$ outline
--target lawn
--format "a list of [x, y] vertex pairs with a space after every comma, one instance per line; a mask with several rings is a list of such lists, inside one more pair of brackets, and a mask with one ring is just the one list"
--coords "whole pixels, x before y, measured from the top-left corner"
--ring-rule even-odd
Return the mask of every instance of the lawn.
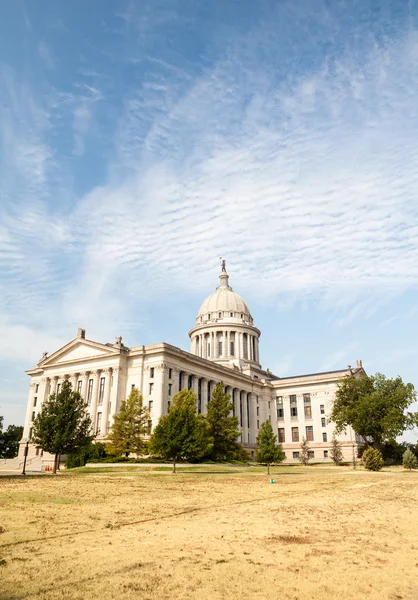
[[395, 468], [378, 473], [354, 471], [347, 467], [280, 467], [272, 469], [276, 484], [271, 484], [261, 468], [223, 467], [181, 469], [175, 476], [163, 468], [129, 467], [88, 470], [80, 469], [54, 476], [0, 478], [0, 599], [67, 600], [154, 599], [319, 599], [399, 599], [416, 600], [418, 596], [418, 473]]

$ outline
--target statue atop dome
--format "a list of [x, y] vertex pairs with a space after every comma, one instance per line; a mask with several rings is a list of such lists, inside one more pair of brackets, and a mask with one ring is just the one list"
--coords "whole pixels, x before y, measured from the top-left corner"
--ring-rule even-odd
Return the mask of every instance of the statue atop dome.
[[226, 274], [226, 261], [220, 257], [222, 272], [225, 272]]

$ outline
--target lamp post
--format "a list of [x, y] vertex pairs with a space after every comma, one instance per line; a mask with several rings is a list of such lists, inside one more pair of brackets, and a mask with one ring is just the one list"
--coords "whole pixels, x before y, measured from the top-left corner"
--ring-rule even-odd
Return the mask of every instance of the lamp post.
[[353, 442], [353, 470], [356, 470], [356, 463], [357, 465], [356, 456], [355, 449], [355, 445]]
[[30, 440], [27, 436], [26, 441], [26, 443], [24, 451], [24, 459], [23, 466], [22, 475], [26, 475], [26, 464], [28, 452], [29, 442]]

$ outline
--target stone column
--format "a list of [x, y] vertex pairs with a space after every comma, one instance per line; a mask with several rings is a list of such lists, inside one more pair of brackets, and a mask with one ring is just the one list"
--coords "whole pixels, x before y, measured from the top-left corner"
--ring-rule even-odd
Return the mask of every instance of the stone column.
[[208, 381], [202, 377], [201, 382], [201, 406], [202, 414], [207, 414], [207, 391]]
[[104, 397], [102, 411], [102, 416], [100, 436], [107, 436], [110, 399], [111, 386], [112, 370], [111, 368], [104, 370], [105, 376], [105, 384]]
[[228, 329], [227, 336], [227, 356], [230, 357], [231, 357], [231, 333]]
[[83, 377], [83, 381], [81, 390], [81, 394], [83, 398], [87, 403], [88, 401], [87, 395], [88, 393], [88, 385], [90, 373], [88, 370], [80, 375]]
[[58, 376], [54, 376], [53, 381], [52, 390], [52, 394], [56, 394], [57, 392], [58, 382], [59, 378]]
[[242, 433], [241, 440], [242, 438], [242, 443], [247, 443], [247, 424], [246, 403], [246, 392], [242, 391], [240, 391], [240, 401], [241, 409]]
[[91, 406], [90, 410], [93, 426], [93, 432], [96, 433], [96, 423], [97, 405], [99, 389], [100, 370], [92, 371], [93, 379], [93, 384], [92, 395]]
[[218, 355], [217, 350], [217, 346], [216, 348], [217, 342], [217, 333], [215, 330], [213, 333], [213, 349], [212, 356], [213, 358], [217, 358]]
[[242, 359], [244, 359], [244, 341], [243, 333], [241, 332], [239, 332], [239, 357]]
[[248, 360], [251, 360], [250, 340], [251, 335], [247, 334], [247, 354]]
[[43, 402], [49, 397], [51, 385], [51, 381], [49, 377], [48, 376], [45, 380], [44, 386], [43, 399], [41, 400], [41, 404]]
[[225, 329], [222, 333], [222, 355], [223, 357], [227, 357], [226, 339], [227, 339], [226, 333]]
[[118, 407], [118, 400], [119, 378], [122, 370], [119, 366], [114, 369], [113, 367], [111, 381], [113, 377], [110, 393], [110, 406], [109, 410], [110, 416], [110, 428], [113, 424], [113, 418], [116, 413], [117, 415]]

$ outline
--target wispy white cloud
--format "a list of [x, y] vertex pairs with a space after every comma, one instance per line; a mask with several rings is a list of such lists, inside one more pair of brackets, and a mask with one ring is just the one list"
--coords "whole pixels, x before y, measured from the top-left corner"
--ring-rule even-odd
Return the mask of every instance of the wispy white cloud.
[[[330, 314], [331, 323], [342, 327], [351, 319], [372, 315], [377, 307], [418, 284], [417, 126], [418, 34], [411, 26], [403, 37], [371, 39], [359, 54], [347, 45], [332, 59], [326, 54], [311, 67], [301, 68], [297, 46], [284, 48], [279, 34], [264, 21], [238, 34], [232, 30], [214, 41], [214, 58], [178, 60], [178, 54], [152, 52], [149, 46], [153, 2], [138, 21], [133, 4], [121, 12], [124, 40], [131, 36], [136, 42], [121, 54], [132, 81], [121, 87], [101, 65], [86, 61], [77, 71], [81, 79], [64, 90], [46, 86], [36, 90], [3, 65], [0, 77], [7, 99], [0, 118], [0, 135], [4, 160], [0, 168], [0, 259], [5, 275], [1, 288], [4, 321], [15, 329], [15, 337], [41, 351], [40, 324], [53, 345], [56, 332], [87, 325], [102, 340], [116, 332], [127, 333], [144, 317], [141, 311], [155, 298], [172, 294], [205, 293], [216, 278], [218, 256], [226, 257], [234, 286], [253, 303], [268, 302], [314, 301]], [[84, 174], [89, 170], [88, 138], [97, 135], [95, 151], [106, 156], [105, 175], [90, 191], [74, 192], [72, 161], [85, 161]], [[334, 368], [353, 355], [350, 346], [324, 359], [322, 369]], [[44, 66], [55, 64], [49, 44], [37, 46]], [[172, 11], [157, 14], [157, 25], [175, 20]], [[318, 16], [334, 32], [333, 16], [326, 11]], [[280, 368], [295, 368], [290, 357], [284, 357]], [[33, 336], [19, 329], [22, 325], [33, 330]], [[95, 114], [103, 104], [102, 121]], [[286, 51], [287, 69], [280, 57]]]

